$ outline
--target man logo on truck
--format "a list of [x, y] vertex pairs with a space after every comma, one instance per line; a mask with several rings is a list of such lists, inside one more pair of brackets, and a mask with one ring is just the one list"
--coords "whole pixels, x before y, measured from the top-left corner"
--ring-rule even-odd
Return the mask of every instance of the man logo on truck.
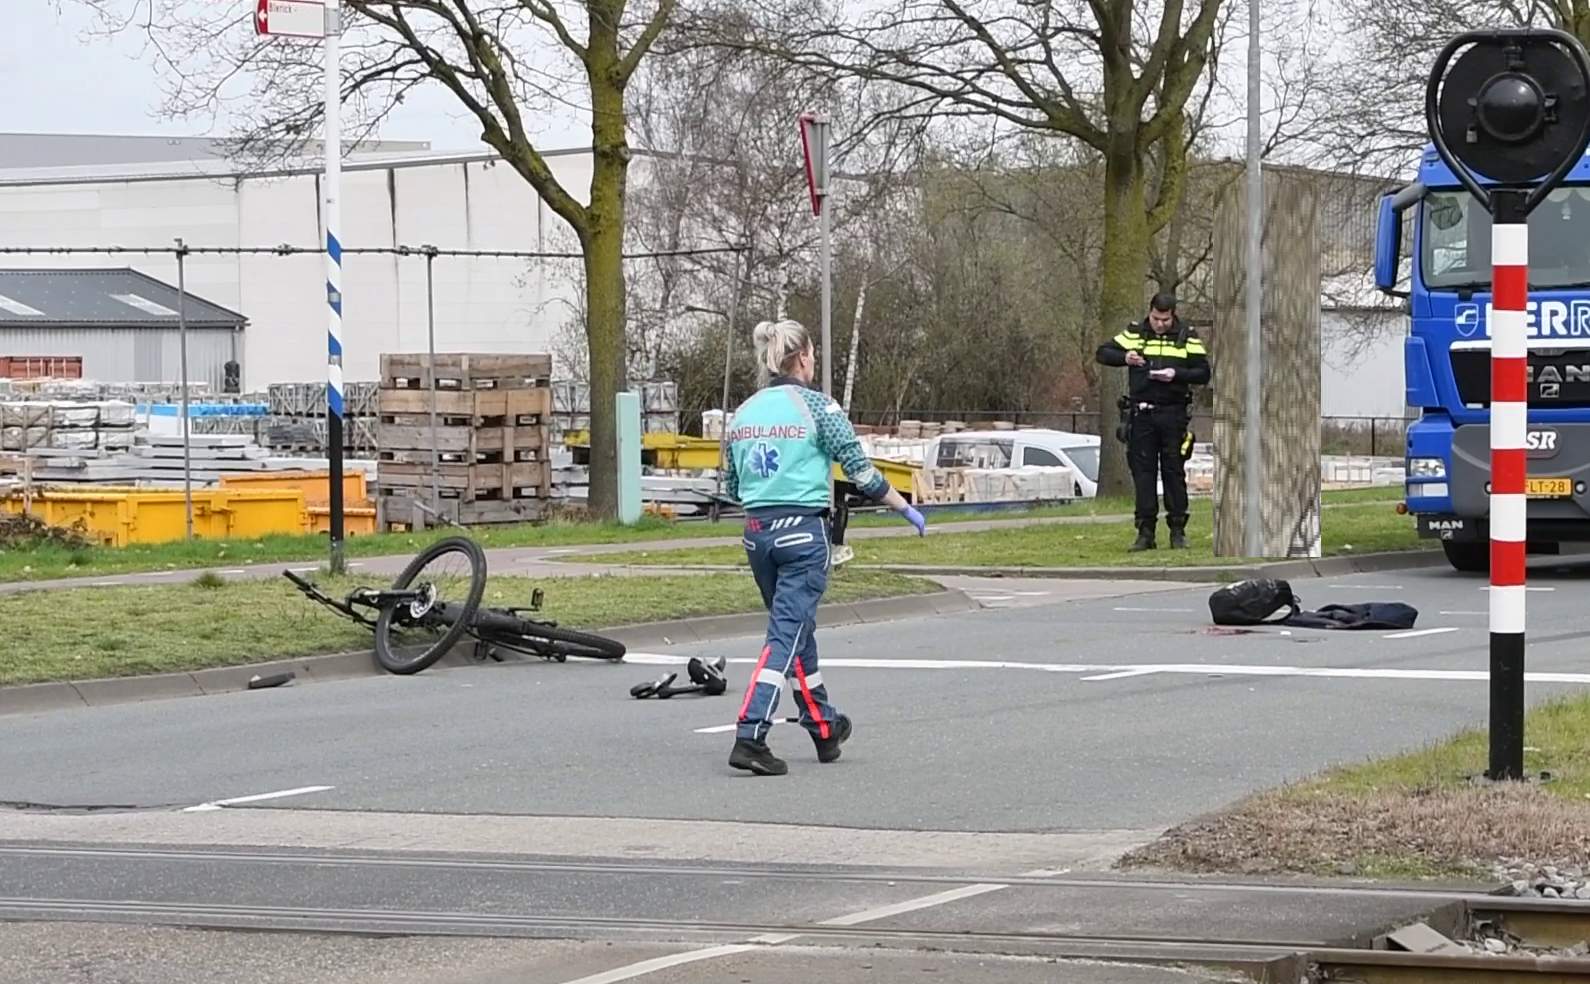
[[[1590, 298], [1568, 301], [1554, 300], [1532, 301], [1527, 302], [1526, 318], [1527, 332], [1530, 337], [1590, 337]], [[1480, 305], [1472, 302], [1455, 303], [1453, 310], [1453, 322], [1457, 333], [1466, 339], [1480, 333], [1490, 338], [1491, 304], [1484, 305], [1483, 318]]]

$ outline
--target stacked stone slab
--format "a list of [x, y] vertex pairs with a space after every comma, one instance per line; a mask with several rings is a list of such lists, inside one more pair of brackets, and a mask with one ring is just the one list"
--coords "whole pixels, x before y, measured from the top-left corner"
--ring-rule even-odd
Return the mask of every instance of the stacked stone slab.
[[0, 451], [21, 452], [44, 449], [96, 451], [125, 450], [132, 447], [136, 420], [135, 405], [129, 402], [113, 400], [80, 401], [68, 400], [20, 400], [12, 398], [0, 402]]
[[[261, 443], [275, 451], [323, 454], [327, 453], [327, 382], [301, 383], [271, 383], [266, 394], [268, 415], [259, 438]], [[349, 381], [344, 384], [343, 451], [349, 457], [373, 458], [376, 452], [379, 383], [372, 381]]]
[[[552, 437], [555, 442], [562, 442], [564, 434], [589, 432], [591, 405], [589, 385], [582, 381], [564, 379], [551, 381], [553, 405]], [[680, 421], [677, 383], [665, 379], [638, 383], [642, 415], [642, 431], [646, 433], [678, 433]]]

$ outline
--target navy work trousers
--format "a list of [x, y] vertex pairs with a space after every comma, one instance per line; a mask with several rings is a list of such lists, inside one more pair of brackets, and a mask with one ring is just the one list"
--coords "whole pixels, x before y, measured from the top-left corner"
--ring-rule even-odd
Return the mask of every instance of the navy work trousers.
[[773, 720], [786, 678], [790, 680], [802, 726], [821, 739], [830, 737], [838, 713], [828, 700], [818, 665], [818, 654], [814, 636], [816, 610], [827, 586], [830, 566], [829, 530], [823, 516], [793, 515], [774, 518], [747, 518], [743, 539], [750, 567], [770, 616], [763, 650], [749, 681], [738, 719], [737, 738], [764, 742]]

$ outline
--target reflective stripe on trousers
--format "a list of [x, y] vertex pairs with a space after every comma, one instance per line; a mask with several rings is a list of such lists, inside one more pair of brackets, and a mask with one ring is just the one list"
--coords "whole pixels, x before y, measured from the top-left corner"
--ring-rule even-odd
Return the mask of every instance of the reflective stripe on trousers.
[[738, 719], [737, 738], [764, 741], [780, 700], [784, 680], [789, 679], [802, 726], [821, 738], [829, 737], [838, 712], [829, 702], [819, 669], [815, 632], [815, 613], [827, 586], [831, 549], [826, 521], [818, 516], [784, 518], [760, 524], [761, 529], [747, 529], [742, 536], [749, 564], [770, 617], [763, 650], [749, 681]]

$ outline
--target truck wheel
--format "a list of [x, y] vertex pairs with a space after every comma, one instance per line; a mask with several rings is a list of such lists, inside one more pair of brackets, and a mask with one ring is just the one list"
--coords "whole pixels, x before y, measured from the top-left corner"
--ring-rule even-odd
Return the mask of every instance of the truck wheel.
[[1451, 567], [1458, 571], [1470, 573], [1481, 573], [1489, 571], [1489, 541], [1441, 541], [1443, 549]]

